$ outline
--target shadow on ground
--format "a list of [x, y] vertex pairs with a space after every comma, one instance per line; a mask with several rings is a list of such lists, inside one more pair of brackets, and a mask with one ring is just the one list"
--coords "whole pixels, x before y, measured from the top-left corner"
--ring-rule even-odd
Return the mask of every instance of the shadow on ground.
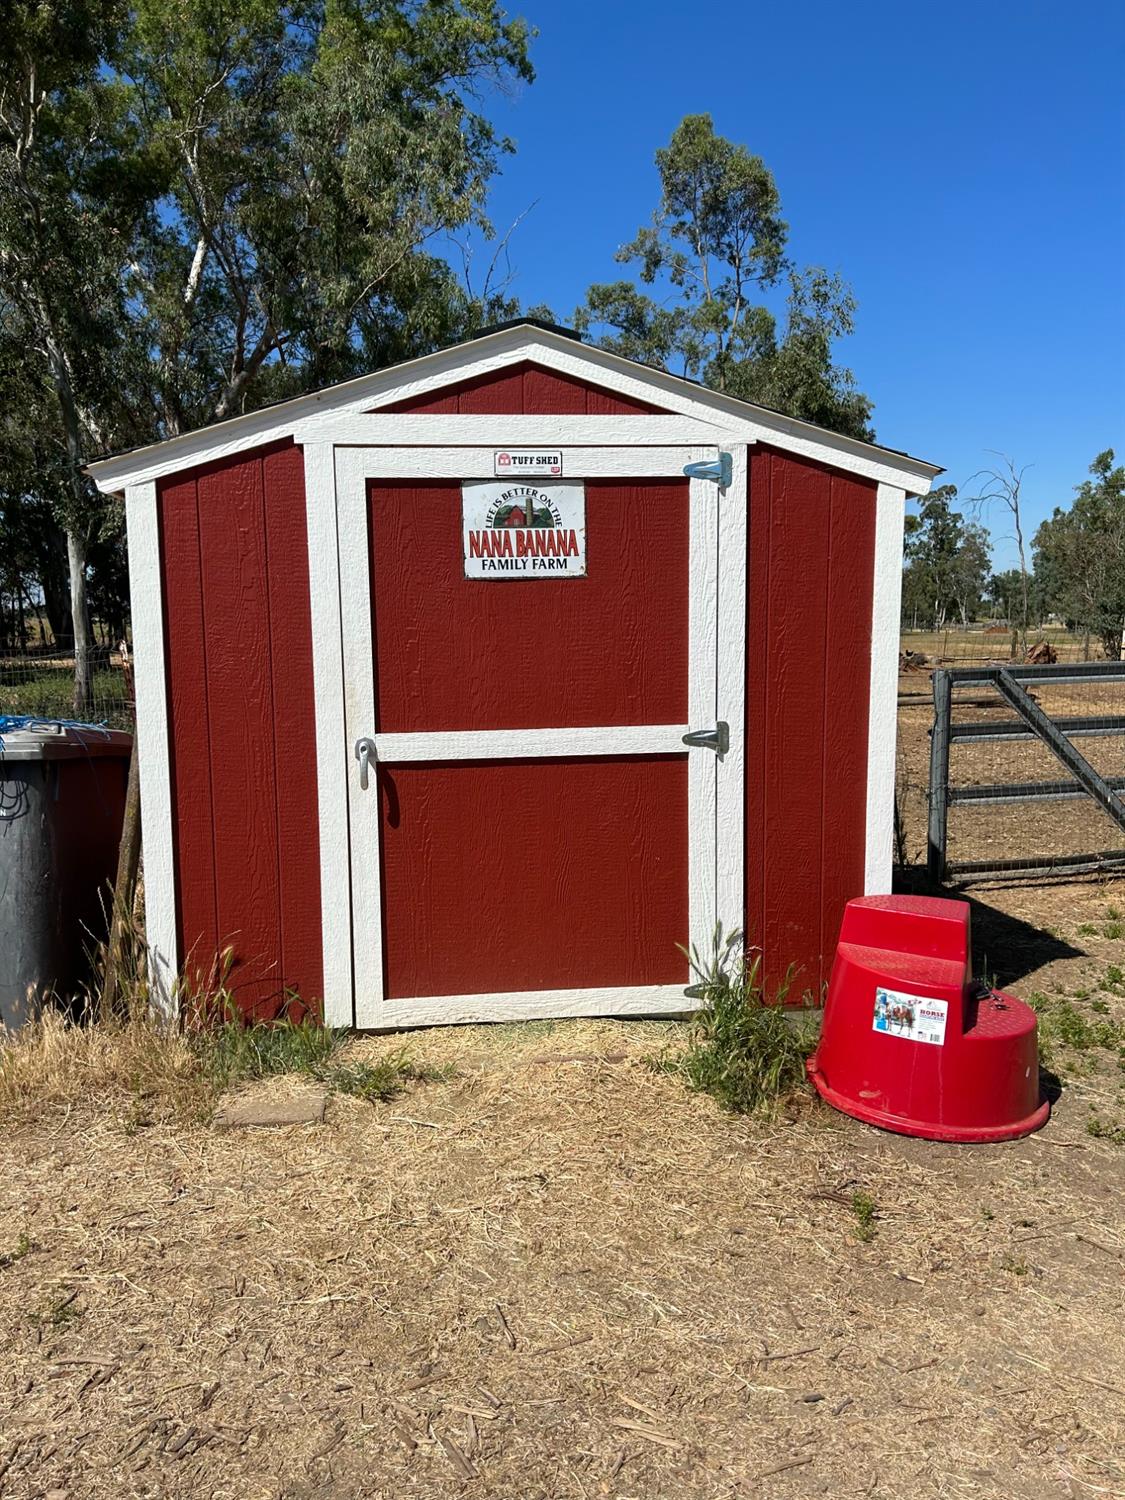
[[1001, 988], [1014, 984], [1052, 962], [1084, 956], [1084, 950], [968, 892], [929, 884], [922, 869], [910, 867], [896, 871], [896, 892], [967, 900], [971, 908], [974, 972], [979, 978], [986, 978]]

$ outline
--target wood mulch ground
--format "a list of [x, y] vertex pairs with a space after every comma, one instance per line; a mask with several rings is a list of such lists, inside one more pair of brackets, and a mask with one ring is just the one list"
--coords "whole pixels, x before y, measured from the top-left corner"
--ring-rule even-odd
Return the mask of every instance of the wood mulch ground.
[[[408, 1040], [416, 1060], [456, 1066], [450, 1080], [416, 1085], [388, 1104], [332, 1097], [322, 1125], [223, 1131], [162, 1112], [159, 1099], [79, 1100], [14, 1110], [3, 1123], [0, 1176], [0, 1495], [16, 1500], [98, 1497], [486, 1497], [490, 1500], [846, 1495], [880, 1497], [1088, 1497], [1125, 1495], [1125, 1150], [1085, 1131], [1089, 1102], [1078, 1083], [1065, 1089], [1044, 1132], [1006, 1147], [953, 1148], [895, 1137], [803, 1104], [773, 1125], [729, 1117], [644, 1061], [678, 1036], [667, 1024], [577, 1022], [420, 1033]], [[357, 1061], [402, 1043], [364, 1038], [351, 1045]], [[864, 1240], [855, 1194], [874, 1202], [873, 1238]], [[259, 1087], [273, 1101], [309, 1085], [277, 1079]]]

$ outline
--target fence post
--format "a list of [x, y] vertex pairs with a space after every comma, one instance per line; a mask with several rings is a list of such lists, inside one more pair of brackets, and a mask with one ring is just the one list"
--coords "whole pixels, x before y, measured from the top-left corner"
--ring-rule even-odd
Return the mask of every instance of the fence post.
[[934, 669], [932, 676], [934, 700], [934, 720], [931, 732], [927, 865], [928, 878], [932, 884], [940, 884], [945, 875], [947, 831], [949, 758], [951, 717], [951, 679], [949, 670]]

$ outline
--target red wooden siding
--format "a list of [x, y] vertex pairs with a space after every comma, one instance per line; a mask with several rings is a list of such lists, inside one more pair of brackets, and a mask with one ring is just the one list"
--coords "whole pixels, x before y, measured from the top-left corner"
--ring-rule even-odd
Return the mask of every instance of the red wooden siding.
[[435, 392], [409, 398], [378, 410], [385, 412], [554, 415], [619, 415], [659, 413], [662, 409], [524, 361], [503, 371], [474, 378]]
[[688, 930], [686, 756], [379, 766], [387, 998], [687, 982], [687, 965], [675, 945]]
[[[235, 952], [234, 991], [248, 1013], [276, 1015], [289, 987], [318, 1008], [322, 985], [315, 734], [302, 451], [285, 443], [166, 480], [159, 487], [178, 932], [182, 960], [204, 975], [226, 946]], [[388, 995], [397, 996], [679, 982], [688, 976], [674, 945], [687, 934], [685, 757], [380, 766]], [[599, 595], [600, 579], [540, 582], [530, 622], [520, 584], [485, 588], [462, 579], [458, 485], [372, 485], [373, 641], [380, 731], [683, 722], [686, 717], [687, 493], [682, 481], [587, 484], [589, 555], [613, 559], [621, 588]], [[794, 998], [826, 980], [845, 900], [863, 892], [875, 486], [764, 446], [750, 449], [745, 928], [764, 950], [771, 983], [795, 963]], [[660, 409], [526, 363], [381, 410], [423, 412], [640, 414]], [[422, 588], [410, 557], [433, 558]], [[644, 568], [627, 576], [627, 558], [643, 558]]]
[[746, 812], [747, 934], [764, 949], [767, 983], [776, 985], [794, 963], [793, 1000], [827, 980], [845, 900], [864, 891], [868, 710], [876, 486], [766, 448], [754, 448], [750, 455]]
[[217, 954], [229, 947], [235, 959], [230, 980], [241, 1008], [260, 1017], [278, 1013], [288, 989], [297, 989], [307, 1005], [318, 1006], [322, 986], [315, 738], [303, 467], [301, 451], [287, 444], [208, 466], [159, 486], [179, 946], [192, 974], [206, 976]]
[[369, 494], [377, 727], [381, 732], [678, 723], [687, 717], [688, 565], [688, 486], [683, 480], [639, 482], [589, 481], [586, 487], [587, 554], [596, 561], [585, 579], [486, 584], [463, 576], [460, 485], [455, 483], [414, 486], [372, 484]]

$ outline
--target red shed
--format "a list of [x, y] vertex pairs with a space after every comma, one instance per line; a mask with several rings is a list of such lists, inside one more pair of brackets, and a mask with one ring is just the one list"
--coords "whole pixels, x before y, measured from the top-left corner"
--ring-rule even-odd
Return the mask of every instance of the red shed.
[[795, 964], [798, 990], [821, 990], [846, 899], [890, 890], [898, 631], [904, 497], [928, 491], [935, 466], [762, 409], [582, 343], [566, 331], [526, 320], [411, 362], [92, 465], [100, 489], [127, 497], [148, 932], [157, 983], [170, 1005], [177, 972], [205, 973], [229, 949], [236, 996], [248, 1013], [272, 1015], [294, 991], [329, 1023], [372, 1027], [545, 1016], [682, 1012], [689, 975], [679, 942], [708, 949], [715, 926], [743, 927], [775, 979]]

